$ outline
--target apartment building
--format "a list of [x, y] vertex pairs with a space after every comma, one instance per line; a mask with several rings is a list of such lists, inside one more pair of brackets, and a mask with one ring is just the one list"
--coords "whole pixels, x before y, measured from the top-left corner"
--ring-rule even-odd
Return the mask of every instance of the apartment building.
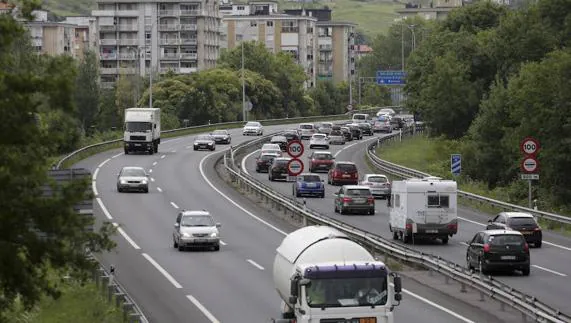
[[221, 46], [231, 49], [240, 45], [240, 41], [259, 41], [264, 43], [269, 50], [275, 53], [282, 51], [289, 52], [303, 68], [308, 76], [305, 86], [310, 87], [314, 86], [317, 77], [316, 58], [318, 53], [317, 48], [317, 18], [305, 15], [295, 16], [278, 13], [277, 2], [251, 2], [247, 5], [238, 4], [223, 6], [221, 10], [223, 14], [221, 34]]
[[75, 25], [75, 31], [74, 35], [75, 39], [75, 48], [74, 46], [75, 55], [79, 60], [83, 59], [85, 51], [89, 50], [93, 50], [97, 48], [97, 38], [96, 19], [92, 17], [84, 16], [73, 16], [71, 17], [67, 17], [63, 22], [68, 24]]
[[25, 27], [29, 30], [31, 38], [32, 45], [35, 51], [40, 54], [56, 55], [60, 55], [64, 54], [76, 57], [76, 41], [75, 32], [77, 25], [60, 22], [54, 22], [48, 21], [48, 11], [38, 10], [33, 12], [34, 20], [32, 21], [22, 20]]
[[139, 75], [143, 76], [152, 73], [165, 73], [169, 71], [181, 74], [186, 74], [214, 67], [219, 56], [219, 32], [220, 16], [217, 1], [199, 0], [190, 2], [178, 1], [139, 0], [130, 2], [126, 0], [98, 0], [98, 9], [91, 13], [97, 19], [98, 43], [101, 65], [101, 81], [104, 86], [112, 84], [120, 74]]

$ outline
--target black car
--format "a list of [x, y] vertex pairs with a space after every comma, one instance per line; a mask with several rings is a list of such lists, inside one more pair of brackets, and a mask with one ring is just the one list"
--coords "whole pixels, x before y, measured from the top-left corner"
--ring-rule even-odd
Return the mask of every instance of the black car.
[[373, 130], [371, 124], [367, 122], [368, 123], [359, 123], [358, 126], [364, 136], [365, 135], [372, 136], [373, 134]]
[[279, 157], [273, 159], [272, 163], [269, 167], [268, 174], [268, 178], [270, 181], [274, 181], [277, 179], [287, 179], [288, 174], [287, 165], [291, 158], [287, 157]]
[[209, 150], [214, 151], [216, 146], [214, 137], [213, 136], [207, 135], [202, 135], [195, 138], [193, 145], [194, 150], [204, 149], [208, 149]]
[[401, 117], [397, 116], [391, 118], [390, 122], [393, 127], [393, 129], [400, 129], [404, 128], [406, 124], [405, 120]]
[[492, 271], [497, 270], [520, 270], [524, 276], [530, 275], [530, 258], [529, 247], [524, 237], [520, 232], [511, 230], [485, 230], [477, 233], [471, 241], [467, 242], [468, 246], [466, 257], [467, 265], [468, 269], [477, 269], [483, 274], [487, 274]]
[[352, 136], [355, 140], [359, 140], [363, 138], [363, 134], [359, 126], [355, 125], [348, 125], [347, 127], [350, 129]]
[[283, 135], [287, 140], [288, 142], [296, 140], [298, 141], [301, 140], [299, 135], [298, 131], [294, 129], [295, 130], [289, 130], [285, 131]]
[[219, 143], [222, 144], [230, 144], [231, 142], [231, 137], [230, 133], [226, 130], [215, 130], [210, 134], [214, 139], [217, 144]]
[[273, 159], [279, 157], [277, 154], [271, 153], [266, 153], [262, 154], [256, 158], [256, 166], [255, 170], [259, 173], [264, 172], [268, 172], [269, 168], [273, 161]]
[[341, 127], [340, 130], [342, 131], [343, 135], [344, 136], [346, 141], [352, 141], [353, 139], [353, 135], [351, 129], [347, 127]]
[[533, 244], [535, 248], [540, 248], [542, 244], [542, 230], [532, 215], [528, 213], [518, 212], [501, 212], [494, 218], [488, 221], [487, 230], [500, 229], [509, 229], [517, 231], [523, 234], [527, 242]]
[[285, 152], [287, 149], [288, 141], [286, 137], [284, 136], [275, 136], [271, 138], [270, 143], [279, 145], [281, 150]]

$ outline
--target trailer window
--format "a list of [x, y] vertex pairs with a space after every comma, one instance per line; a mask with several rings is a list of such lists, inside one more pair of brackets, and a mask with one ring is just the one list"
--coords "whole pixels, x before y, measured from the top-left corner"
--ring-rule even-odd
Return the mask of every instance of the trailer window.
[[396, 207], [400, 207], [400, 194], [396, 194], [395, 196], [394, 205]]
[[437, 208], [448, 208], [449, 206], [449, 196], [447, 195], [436, 195], [432, 194], [427, 196], [427, 205], [428, 207]]

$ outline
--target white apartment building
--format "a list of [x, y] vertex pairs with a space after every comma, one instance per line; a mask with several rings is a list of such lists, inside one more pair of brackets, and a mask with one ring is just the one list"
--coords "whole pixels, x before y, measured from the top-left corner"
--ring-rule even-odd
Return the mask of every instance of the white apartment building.
[[219, 33], [220, 17], [217, 1], [201, 0], [189, 2], [178, 0], [98, 0], [98, 9], [91, 13], [97, 19], [98, 41], [98, 51], [101, 62], [101, 81], [104, 86], [113, 84], [120, 74], [138, 74], [142, 76], [152, 73], [165, 73], [169, 71], [181, 74], [191, 73], [201, 70], [215, 67], [219, 54]]

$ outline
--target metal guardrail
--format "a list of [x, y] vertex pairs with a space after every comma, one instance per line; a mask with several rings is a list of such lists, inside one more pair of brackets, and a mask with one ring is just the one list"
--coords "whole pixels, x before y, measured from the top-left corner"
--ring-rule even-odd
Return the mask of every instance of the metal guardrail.
[[[494, 279], [490, 276], [486, 277], [472, 272], [464, 267], [448, 261], [439, 257], [417, 251], [374, 234], [366, 232], [341, 222], [322, 215], [306, 206], [294, 198], [278, 193], [270, 187], [246, 174], [241, 169], [234, 157], [240, 151], [258, 147], [269, 140], [270, 135], [235, 146], [221, 156], [219, 160], [223, 159], [224, 164], [233, 182], [237, 183], [242, 188], [263, 198], [272, 205], [272, 209], [284, 209], [301, 219], [304, 226], [310, 224], [328, 225], [336, 228], [347, 234], [357, 241], [371, 248], [402, 260], [418, 264], [437, 272], [460, 283], [463, 289], [469, 286], [479, 291], [482, 295], [486, 295], [521, 312], [523, 316], [534, 319], [539, 322], [571, 322], [571, 317], [529, 295], [516, 290], [505, 284]], [[406, 130], [404, 134], [410, 134]]]
[[[497, 200], [467, 192], [459, 190], [457, 191], [458, 196], [465, 199], [475, 201], [486, 204], [506, 210], [529, 213], [535, 215], [536, 217], [565, 224], [571, 224], [571, 217], [561, 215], [537, 210]], [[395, 139], [399, 134], [394, 134], [392, 135], [381, 138], [376, 142], [369, 144], [367, 151], [367, 156], [376, 168], [385, 172], [399, 177], [406, 178], [416, 177], [419, 178], [430, 176], [432, 175], [425, 173], [383, 160], [375, 154], [375, 149], [382, 144]], [[410, 135], [410, 131], [406, 133]]]
[[[303, 122], [307, 120], [312, 120], [320, 118], [326, 119], [339, 118], [357, 113], [372, 113], [376, 112], [381, 108], [393, 108], [398, 109], [398, 106], [387, 106], [385, 107], [380, 107], [368, 109], [351, 111], [344, 114], [320, 116], [297, 117], [293, 118], [270, 119], [256, 120], [249, 120], [252, 121], [260, 121], [264, 126], [264, 123], [274, 123], [278, 122], [289, 123]], [[61, 167], [66, 161], [83, 152], [98, 148], [103, 146], [115, 144], [124, 141], [120, 138], [118, 139], [110, 140], [86, 146], [76, 150], [70, 153], [58, 161], [54, 169], [60, 169]], [[191, 130], [207, 129], [213, 127], [229, 127], [243, 125], [246, 121], [236, 121], [232, 122], [216, 123], [186, 127], [163, 131], [161, 131], [161, 134], [179, 133]]]

